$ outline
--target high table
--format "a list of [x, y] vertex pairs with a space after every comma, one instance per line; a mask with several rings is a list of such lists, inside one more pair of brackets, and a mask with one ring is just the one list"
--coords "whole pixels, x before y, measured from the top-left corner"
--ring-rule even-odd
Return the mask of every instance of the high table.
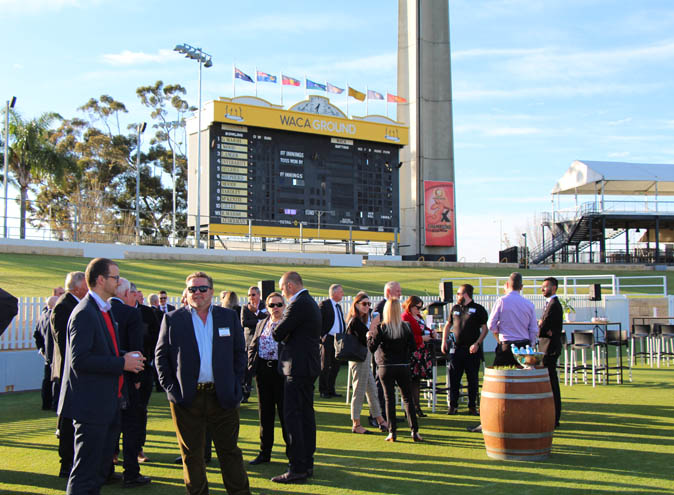
[[[605, 365], [596, 367], [596, 371], [604, 372], [606, 376], [605, 384], [609, 384], [610, 369], [616, 369], [617, 383], [621, 385], [623, 377], [622, 373], [624, 368], [622, 360], [622, 322], [597, 321], [581, 322], [573, 321], [575, 322], [563, 322], [564, 329], [569, 327], [568, 335], [572, 334], [575, 327], [588, 327], [593, 332], [594, 342], [599, 345], [604, 355], [605, 361]], [[618, 346], [618, 362], [615, 368], [608, 367], [608, 342], [606, 335], [611, 326], [617, 329], [619, 337], [614, 345]], [[569, 343], [567, 339], [567, 347]]]

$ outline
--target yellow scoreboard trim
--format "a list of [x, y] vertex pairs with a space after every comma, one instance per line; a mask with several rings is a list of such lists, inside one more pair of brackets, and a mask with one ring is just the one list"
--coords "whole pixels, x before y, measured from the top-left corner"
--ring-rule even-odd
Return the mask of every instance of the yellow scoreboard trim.
[[[407, 145], [409, 139], [408, 134], [409, 130], [407, 126], [371, 122], [359, 120], [340, 118], [324, 115], [283, 110], [278, 108], [252, 105], [229, 101], [213, 101], [211, 107], [213, 114], [209, 116], [213, 122], [236, 125], [278, 129], [290, 131], [331, 136], [400, 145]], [[221, 156], [239, 158], [231, 154], [225, 154], [221, 151]]]
[[[390, 232], [366, 231], [354, 228], [350, 238], [348, 230], [322, 228], [320, 231], [320, 238], [336, 240], [347, 240], [351, 239], [355, 240], [368, 241], [391, 242], [395, 241], [395, 234]], [[300, 229], [296, 227], [260, 226], [253, 225], [251, 228], [253, 237], [269, 237], [300, 238]], [[247, 235], [249, 231], [248, 225], [226, 224], [209, 224], [209, 235]], [[312, 238], [319, 238], [319, 232], [317, 228], [304, 228], [302, 234], [305, 239]]]

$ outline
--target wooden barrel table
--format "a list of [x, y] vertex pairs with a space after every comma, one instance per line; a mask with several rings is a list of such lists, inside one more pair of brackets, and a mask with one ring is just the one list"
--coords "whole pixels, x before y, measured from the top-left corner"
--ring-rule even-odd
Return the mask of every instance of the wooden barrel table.
[[541, 460], [550, 456], [555, 420], [554, 402], [547, 368], [521, 369], [501, 369], [485, 368], [480, 407], [481, 422], [487, 455], [492, 458], [507, 460]]

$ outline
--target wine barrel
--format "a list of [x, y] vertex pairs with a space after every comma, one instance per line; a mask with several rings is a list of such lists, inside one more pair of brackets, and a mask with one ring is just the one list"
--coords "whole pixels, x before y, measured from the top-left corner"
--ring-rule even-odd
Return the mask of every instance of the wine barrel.
[[555, 420], [554, 402], [547, 369], [511, 369], [505, 370], [486, 368], [481, 395], [480, 412], [482, 428], [487, 454], [491, 458], [507, 460], [541, 460], [550, 456]]

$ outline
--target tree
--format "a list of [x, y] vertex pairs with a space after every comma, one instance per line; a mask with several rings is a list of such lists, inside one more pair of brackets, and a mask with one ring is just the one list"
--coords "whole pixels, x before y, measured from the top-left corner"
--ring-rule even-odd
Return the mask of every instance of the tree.
[[27, 121], [22, 120], [19, 114], [14, 112], [10, 124], [10, 132], [14, 137], [14, 141], [9, 151], [9, 164], [10, 170], [20, 190], [20, 238], [24, 240], [26, 233], [26, 214], [28, 207], [28, 192], [30, 187], [34, 182], [48, 178], [57, 183], [61, 182], [66, 172], [72, 166], [67, 156], [62, 154], [57, 151], [50, 140], [50, 128], [54, 122], [61, 119], [60, 115], [53, 113], [44, 113], [40, 117]]

